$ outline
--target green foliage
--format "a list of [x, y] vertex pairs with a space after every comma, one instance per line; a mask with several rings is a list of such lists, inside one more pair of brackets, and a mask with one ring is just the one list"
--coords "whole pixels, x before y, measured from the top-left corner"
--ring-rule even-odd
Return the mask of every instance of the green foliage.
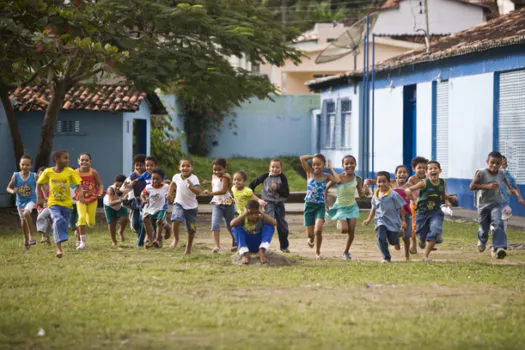
[[172, 117], [167, 113], [166, 115], [151, 115], [151, 133], [150, 137], [151, 145], [151, 154], [156, 157], [163, 168], [172, 168], [177, 166], [180, 159], [183, 155], [181, 144], [181, 139], [183, 136], [176, 138], [172, 137], [174, 132], [180, 133], [180, 130], [175, 130], [172, 124]]

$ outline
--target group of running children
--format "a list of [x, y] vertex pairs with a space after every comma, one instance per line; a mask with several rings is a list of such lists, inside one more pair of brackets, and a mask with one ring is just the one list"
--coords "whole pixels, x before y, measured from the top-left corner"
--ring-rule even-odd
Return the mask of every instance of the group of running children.
[[[75, 231], [77, 249], [86, 249], [86, 227], [94, 227], [98, 198], [102, 196], [112, 247], [117, 247], [117, 223], [121, 242], [125, 240], [124, 232], [129, 221], [137, 237], [137, 247], [161, 248], [164, 240], [173, 239], [169, 247], [176, 248], [179, 242], [180, 225], [184, 223], [187, 234], [186, 255], [190, 255], [196, 230], [199, 195], [211, 195], [212, 212], [211, 227], [214, 242], [213, 253], [220, 252], [220, 225], [223, 220], [232, 237], [232, 251], [237, 251], [246, 265], [249, 261], [249, 253], [257, 253], [261, 263], [266, 263], [266, 255], [276, 226], [282, 253], [289, 253], [288, 226], [285, 216], [285, 202], [289, 194], [288, 182], [279, 159], [270, 160], [269, 171], [247, 184], [247, 173], [238, 170], [232, 177], [227, 173], [227, 160], [219, 157], [212, 162], [212, 179], [202, 181], [202, 185], [211, 185], [211, 190], [202, 190], [198, 179], [193, 173], [193, 161], [189, 158], [180, 159], [179, 172], [169, 182], [154, 156], [136, 155], [133, 160], [134, 170], [129, 176], [117, 175], [113, 183], [104, 194], [104, 187], [97, 171], [91, 167], [92, 159], [89, 153], [80, 153], [77, 170], [69, 167], [69, 154], [65, 151], [55, 151], [52, 156], [55, 167], [40, 168], [37, 174], [31, 172], [32, 160], [28, 155], [21, 156], [20, 171], [14, 173], [7, 187], [8, 192], [16, 195], [16, 203], [24, 236], [25, 249], [36, 244], [35, 232], [42, 233], [41, 243], [50, 244], [51, 231], [56, 245], [56, 257], [61, 258], [63, 254], [61, 243], [68, 240], [68, 228]], [[389, 244], [400, 250], [400, 236], [403, 241], [406, 261], [417, 251], [417, 245], [424, 251], [423, 260], [427, 261], [432, 250], [442, 241], [444, 214], [451, 214], [449, 198], [446, 193], [446, 181], [440, 178], [441, 170], [439, 162], [417, 157], [410, 162], [415, 175], [409, 176], [409, 169], [402, 164], [395, 169], [395, 179], [391, 179], [388, 171], [378, 171], [374, 179], [363, 180], [355, 174], [356, 159], [349, 154], [342, 159], [343, 172], [338, 174], [321, 154], [300, 156], [300, 160], [307, 177], [307, 191], [305, 199], [304, 216], [308, 246], [315, 249], [316, 258], [321, 258], [322, 233], [325, 217], [336, 220], [338, 229], [347, 236], [342, 259], [351, 260], [350, 248], [354, 239], [359, 210], [356, 198], [372, 195], [370, 213], [362, 225], [368, 225], [374, 218], [378, 244], [384, 264], [391, 261]], [[487, 168], [477, 171], [469, 187], [475, 191], [479, 217], [478, 248], [480, 252], [485, 251], [489, 234], [492, 230], [493, 241], [492, 256], [501, 259], [506, 256], [507, 243], [505, 222], [512, 215], [509, 203], [511, 195], [517, 195], [519, 202], [525, 205], [514, 178], [507, 170], [507, 161], [498, 151], [488, 154]], [[328, 189], [335, 185], [337, 190], [337, 199], [332, 207], [327, 206]], [[170, 226], [165, 218], [168, 206], [173, 203]], [[38, 215], [35, 226], [31, 214], [36, 205]], [[262, 183], [260, 199], [252, 192]], [[370, 186], [377, 186], [372, 194]], [[420, 240], [416, 246], [416, 235]]]

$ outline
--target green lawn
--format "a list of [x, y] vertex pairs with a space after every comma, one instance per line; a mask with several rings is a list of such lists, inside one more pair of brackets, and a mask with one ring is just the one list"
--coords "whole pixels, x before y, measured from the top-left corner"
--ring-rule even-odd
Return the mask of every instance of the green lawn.
[[[271, 158], [261, 159], [236, 157], [236, 158], [228, 158], [228, 171], [232, 176], [237, 171], [242, 170], [246, 172], [248, 176], [248, 181], [251, 181], [262, 174], [269, 171], [269, 165]], [[287, 177], [290, 189], [291, 192], [302, 191], [306, 191], [306, 180], [295, 170], [301, 168], [299, 157], [280, 157], [283, 164], [283, 171]], [[201, 181], [205, 179], [211, 180], [212, 172], [212, 158], [201, 157], [197, 156], [191, 156], [194, 163], [194, 173], [199, 179]], [[169, 177], [178, 172], [178, 168], [174, 169], [169, 169], [168, 176]], [[257, 191], [262, 190], [258, 186]]]
[[[525, 323], [525, 251], [512, 251], [504, 261], [494, 261], [488, 255], [475, 252], [475, 225], [445, 222], [445, 242], [432, 257], [445, 258], [447, 262], [399, 262], [383, 265], [375, 261], [359, 261], [343, 262], [338, 259], [314, 260], [292, 254], [293, 265], [285, 267], [239, 266], [231, 265], [231, 255], [227, 253], [210, 255], [206, 225], [201, 224], [194, 256], [182, 258], [183, 248], [149, 251], [133, 248], [132, 241], [117, 250], [110, 249], [107, 234], [102, 224], [88, 236], [89, 250], [76, 252], [72, 241], [66, 246], [64, 259], [55, 259], [53, 248], [39, 245], [27, 251], [22, 250], [21, 235], [12, 229], [0, 228], [0, 348], [77, 348], [278, 349], [345, 349], [356, 348], [369, 349], [392, 348], [417, 349], [525, 349], [525, 335], [522, 330]], [[359, 228], [356, 241], [375, 253], [373, 227]], [[292, 248], [304, 240], [301, 226], [292, 226]], [[325, 228], [325, 241], [342, 240], [343, 236], [333, 233], [333, 223]], [[524, 232], [510, 231], [509, 242], [525, 242]], [[45, 330], [45, 336], [36, 335], [40, 328]]]

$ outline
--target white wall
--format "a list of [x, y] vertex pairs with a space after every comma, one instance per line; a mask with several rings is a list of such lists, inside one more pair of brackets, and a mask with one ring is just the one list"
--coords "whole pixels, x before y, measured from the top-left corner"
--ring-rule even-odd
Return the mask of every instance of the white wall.
[[147, 124], [146, 131], [147, 135], [146, 142], [146, 154], [150, 156], [151, 148], [151, 142], [150, 138], [151, 134], [151, 123], [149, 107], [145, 101], [143, 101], [140, 106], [138, 111], [134, 112], [128, 112], [123, 114], [123, 121], [122, 125], [123, 129], [123, 157], [122, 172], [127, 175], [133, 170], [133, 138], [133, 119], [143, 119], [147, 120]]
[[353, 85], [347, 86], [330, 91], [325, 91], [321, 93], [321, 109], [323, 101], [328, 100], [332, 100], [337, 103], [339, 100], [346, 99], [350, 99], [352, 102], [352, 111], [350, 137], [350, 149], [332, 150], [321, 149], [321, 153], [324, 154], [327, 159], [332, 161], [334, 167], [339, 168], [341, 167], [341, 162], [343, 157], [350, 154], [356, 158], [357, 162], [357, 169], [360, 170], [359, 148], [359, 144], [360, 122], [359, 117], [360, 105], [359, 101], [360, 91], [360, 87], [357, 86], [354, 93], [354, 87]]
[[449, 178], [472, 178], [476, 169], [483, 167], [486, 157], [493, 149], [493, 127], [494, 77], [492, 73], [450, 79], [449, 88], [449, 143], [450, 147], [449, 160]]
[[396, 87], [392, 89], [390, 88], [380, 89], [375, 91], [375, 128], [374, 132], [375, 144], [375, 156], [374, 171], [386, 171], [393, 172], [397, 165], [403, 164], [403, 87]]
[[417, 93], [416, 100], [417, 116], [416, 129], [417, 140], [416, 151], [417, 155], [431, 160], [432, 154], [432, 101], [433, 97], [432, 92], [432, 82], [426, 82], [417, 84], [416, 93]]
[[[429, 12], [429, 23], [430, 33], [435, 34], [449, 34], [461, 31], [485, 21], [485, 16], [482, 7], [465, 4], [455, 0], [428, 0]], [[394, 8], [381, 11], [373, 31], [374, 34], [392, 35], [416, 34], [415, 29], [426, 29], [424, 6], [424, 1], [405, 0], [400, 2], [399, 8]]]

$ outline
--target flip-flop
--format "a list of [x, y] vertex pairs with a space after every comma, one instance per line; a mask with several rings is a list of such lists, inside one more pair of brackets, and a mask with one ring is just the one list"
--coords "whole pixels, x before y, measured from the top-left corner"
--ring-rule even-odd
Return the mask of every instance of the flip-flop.
[[32, 246], [37, 244], [37, 241], [35, 240], [29, 240], [29, 245], [31, 245]]

